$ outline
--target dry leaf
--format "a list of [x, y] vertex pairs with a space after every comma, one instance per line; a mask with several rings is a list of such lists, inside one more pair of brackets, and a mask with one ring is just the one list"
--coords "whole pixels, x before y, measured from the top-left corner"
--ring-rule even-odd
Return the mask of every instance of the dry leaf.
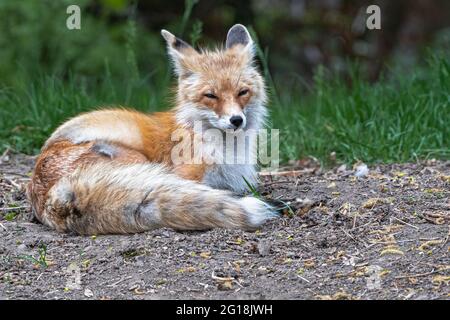
[[329, 295], [316, 295], [315, 297], [320, 300], [357, 300], [352, 295], [347, 293], [343, 291], [335, 293], [331, 296]]
[[425, 251], [429, 249], [431, 248], [429, 247], [439, 244], [443, 243], [442, 242], [442, 240], [429, 240], [431, 241], [426, 241], [419, 246], [418, 249], [420, 251]]
[[304, 263], [304, 267], [308, 268], [312, 268], [316, 265], [315, 264], [314, 258], [310, 258], [312, 259], [305, 260]]
[[391, 254], [404, 255], [404, 251], [403, 253], [398, 247], [393, 246], [389, 246], [387, 247], [381, 251], [380, 255]]
[[225, 280], [227, 281], [218, 282], [218, 289], [221, 290], [231, 290], [233, 289], [233, 285], [231, 280]]
[[209, 259], [211, 257], [211, 253], [209, 252], [202, 252], [200, 253], [200, 257], [201, 257], [205, 259]]
[[448, 285], [450, 281], [450, 276], [437, 275], [433, 277], [432, 282], [434, 284], [439, 286], [445, 283], [445, 285]]

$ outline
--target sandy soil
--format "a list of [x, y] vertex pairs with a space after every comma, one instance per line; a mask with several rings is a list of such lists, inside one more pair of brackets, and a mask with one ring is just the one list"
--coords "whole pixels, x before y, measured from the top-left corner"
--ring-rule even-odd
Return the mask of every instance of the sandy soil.
[[264, 177], [260, 190], [264, 197], [289, 204], [280, 218], [269, 222], [256, 232], [217, 229], [204, 232], [180, 232], [164, 229], [128, 236], [108, 236], [86, 237], [59, 234], [33, 221], [23, 190], [33, 165], [33, 158], [9, 153], [0, 157], [0, 299], [203, 299], [207, 298], [234, 299], [449, 299], [450, 265], [449, 243], [450, 207], [450, 162], [429, 161], [417, 164], [371, 166], [368, 176], [356, 178], [353, 171], [342, 167], [331, 170], [304, 170], [296, 176]]

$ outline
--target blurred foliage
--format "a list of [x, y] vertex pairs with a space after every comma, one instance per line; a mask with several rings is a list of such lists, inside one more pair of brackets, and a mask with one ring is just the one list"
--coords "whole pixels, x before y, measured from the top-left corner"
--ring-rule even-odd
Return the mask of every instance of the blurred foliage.
[[[107, 15], [100, 15], [86, 14], [91, 0], [61, 0], [57, 1], [49, 0], [27, 0], [23, 1], [3, 0], [0, 3], [0, 65], [1, 83], [12, 85], [18, 85], [32, 79], [40, 73], [55, 74], [66, 80], [70, 74], [82, 75], [94, 80], [104, 74], [105, 70], [114, 75], [123, 77], [125, 82], [136, 77], [137, 67], [132, 65], [136, 63], [148, 74], [161, 70], [165, 72], [166, 60], [163, 44], [158, 34], [147, 32], [133, 20], [133, 13], [129, 13], [129, 18], [119, 23], [110, 23]], [[81, 22], [82, 26], [81, 30], [67, 30], [66, 25], [66, 7], [74, 2], [80, 6], [82, 11]], [[103, 1], [113, 10], [120, 10], [127, 1]]]
[[[410, 66], [422, 61], [424, 47], [431, 45], [450, 52], [450, 2], [445, 0], [421, 1], [311, 0], [267, 0], [251, 1], [229, 0], [208, 1], [204, 0], [147, 1], [127, 0], [0, 0], [0, 83], [14, 85], [30, 79], [40, 72], [60, 75], [64, 79], [71, 73], [95, 79], [106, 70], [114, 77], [134, 78], [138, 70], [152, 79], [166, 77], [167, 63], [159, 30], [165, 28], [195, 44], [206, 45], [223, 41], [227, 30], [234, 23], [243, 23], [253, 28], [262, 48], [270, 58], [269, 63], [272, 74], [282, 83], [292, 84], [298, 81], [311, 81], [317, 67], [324, 65], [333, 70], [346, 74], [350, 65], [357, 59], [370, 81], [377, 79], [382, 72], [385, 64]], [[364, 28], [366, 15], [365, 8], [372, 3], [379, 4], [382, 9], [382, 30], [369, 31]], [[82, 13], [82, 30], [69, 30], [65, 27], [66, 7], [71, 4], [80, 5]]]
[[[170, 90], [173, 80], [160, 29], [165, 28], [197, 46], [211, 46], [224, 41], [228, 28], [235, 23], [246, 24], [256, 42], [259, 61], [270, 90], [273, 126], [282, 130], [281, 154], [284, 160], [312, 155], [325, 160], [330, 152], [336, 152], [339, 161], [409, 161], [422, 157], [449, 158], [448, 123], [449, 112], [450, 0], [419, 1], [359, 0], [216, 0], [151, 0], [0, 0], [0, 151], [6, 147], [34, 154], [54, 128], [67, 118], [99, 106], [124, 105], [147, 111], [163, 110], [170, 105]], [[382, 10], [382, 30], [368, 31], [365, 27], [365, 7], [378, 3]], [[66, 25], [66, 8], [74, 3], [81, 7], [81, 30], [67, 30]], [[439, 57], [429, 63], [425, 57]]]

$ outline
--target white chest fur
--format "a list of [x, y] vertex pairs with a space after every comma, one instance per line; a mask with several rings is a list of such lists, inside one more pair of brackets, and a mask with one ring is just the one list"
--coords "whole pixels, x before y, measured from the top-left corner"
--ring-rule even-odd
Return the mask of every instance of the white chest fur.
[[246, 179], [251, 185], [255, 186], [257, 183], [257, 173], [255, 165], [232, 165], [223, 164], [219, 165], [214, 165], [209, 169], [207, 171], [202, 182], [214, 188], [221, 189], [227, 189], [239, 193], [243, 193], [248, 190], [248, 186], [245, 182]]
[[246, 181], [253, 186], [257, 184], [257, 174], [256, 165], [257, 161], [256, 138], [256, 132], [250, 131], [241, 131], [237, 133], [229, 132], [223, 133], [222, 139], [211, 141], [204, 141], [203, 148], [207, 162], [212, 164], [206, 172], [202, 182], [214, 188], [223, 189], [227, 189], [239, 193], [243, 193], [249, 189], [247, 185]]

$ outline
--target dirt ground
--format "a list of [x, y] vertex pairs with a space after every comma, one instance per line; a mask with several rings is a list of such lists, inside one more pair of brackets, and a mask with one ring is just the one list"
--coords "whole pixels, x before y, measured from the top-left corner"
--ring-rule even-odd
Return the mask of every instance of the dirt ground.
[[291, 176], [264, 176], [260, 191], [263, 196], [282, 201], [289, 205], [280, 218], [271, 221], [255, 232], [218, 229], [204, 232], [177, 232], [165, 229], [127, 236], [107, 236], [87, 237], [59, 234], [32, 220], [24, 189], [33, 165], [33, 158], [9, 153], [0, 157], [0, 299], [296, 299], [449, 299], [450, 265], [449, 245], [450, 205], [450, 162], [429, 161], [411, 164], [372, 166], [367, 176], [356, 177], [353, 168], [338, 167], [332, 170], [303, 170]]

